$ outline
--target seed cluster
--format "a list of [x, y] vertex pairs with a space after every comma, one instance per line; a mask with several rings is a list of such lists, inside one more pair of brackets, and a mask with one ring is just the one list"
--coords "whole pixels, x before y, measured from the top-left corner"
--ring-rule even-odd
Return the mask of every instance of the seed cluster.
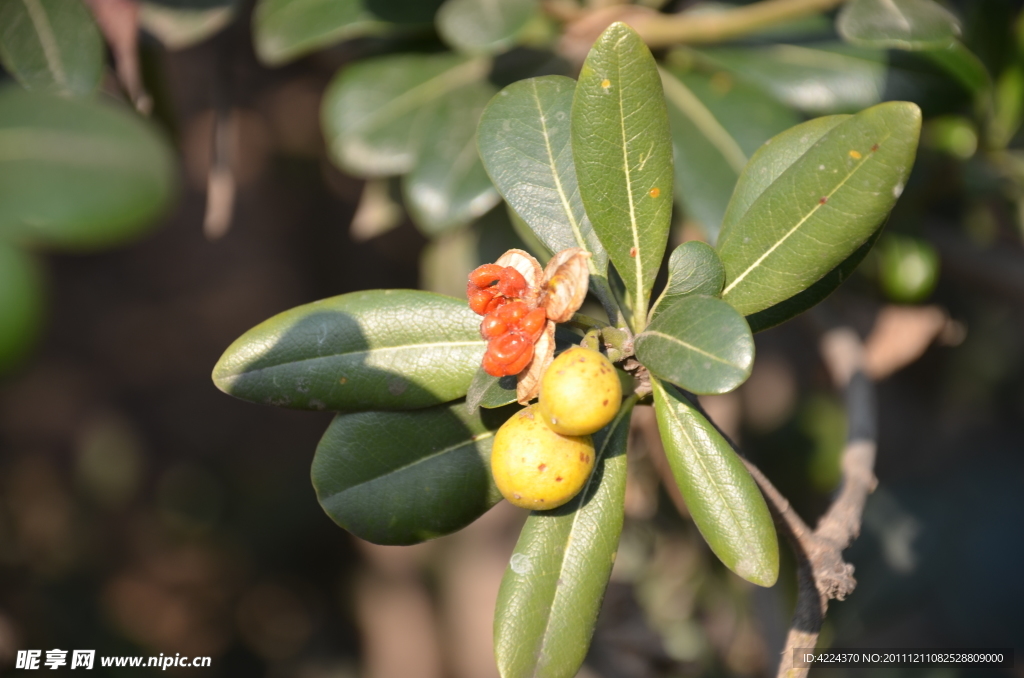
[[481, 334], [489, 342], [481, 365], [488, 374], [497, 377], [517, 374], [527, 367], [534, 356], [534, 347], [544, 330], [547, 320], [547, 312], [542, 308], [532, 307], [523, 301], [528, 285], [526, 280], [514, 267], [486, 264], [474, 270], [469, 276], [467, 291], [470, 308], [475, 312], [484, 316], [481, 326]]

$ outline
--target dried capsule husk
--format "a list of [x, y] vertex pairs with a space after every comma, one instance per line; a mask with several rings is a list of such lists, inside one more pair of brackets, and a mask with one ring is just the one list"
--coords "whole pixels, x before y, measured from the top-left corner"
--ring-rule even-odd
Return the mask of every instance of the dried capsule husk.
[[539, 395], [541, 379], [553, 359], [555, 346], [555, 323], [549, 319], [546, 323], [543, 332], [536, 341], [533, 358], [525, 371], [519, 373], [517, 381], [517, 401], [524, 406]]
[[587, 261], [592, 255], [582, 248], [569, 248], [554, 255], [547, 265], [544, 272], [544, 282], [541, 289], [539, 305], [546, 310], [548, 317], [557, 323], [567, 322], [580, 307], [585, 299], [588, 290], [589, 276]]

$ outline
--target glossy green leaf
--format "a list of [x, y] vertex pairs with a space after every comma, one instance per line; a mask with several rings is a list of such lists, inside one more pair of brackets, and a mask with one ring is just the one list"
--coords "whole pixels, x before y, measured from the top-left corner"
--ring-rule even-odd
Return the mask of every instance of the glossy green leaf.
[[537, 12], [538, 0], [447, 0], [436, 14], [437, 29], [442, 38], [451, 46], [460, 51], [470, 53], [493, 53], [507, 49], [513, 45], [517, 34]]
[[586, 654], [615, 557], [622, 527], [626, 476], [626, 448], [633, 400], [627, 400], [614, 422], [594, 436], [598, 459], [594, 472], [579, 495], [567, 504], [554, 510], [532, 512], [523, 529], [500, 586], [494, 621], [495, 653], [500, 674], [504, 677], [573, 678], [580, 667]]
[[515, 376], [497, 377], [491, 376], [481, 368], [477, 371], [469, 387], [466, 397], [466, 404], [472, 412], [478, 408], [493, 409], [516, 402], [517, 398], [517, 380]]
[[960, 36], [960, 27], [957, 18], [948, 11], [931, 0], [851, 0], [844, 4], [837, 18], [836, 28], [844, 39], [852, 43], [869, 47], [914, 50], [946, 48]]
[[234, 2], [218, 7], [195, 9], [179, 9], [165, 6], [155, 2], [142, 2], [139, 6], [139, 22], [141, 27], [159, 40], [161, 44], [169, 50], [178, 50], [187, 48], [200, 43], [218, 33], [235, 19], [238, 11], [238, 5]]
[[492, 99], [481, 117], [478, 133], [478, 143], [482, 160], [494, 184], [509, 205], [530, 227], [548, 250], [558, 252], [571, 247], [582, 247], [593, 254], [588, 261], [592, 289], [604, 300], [612, 299], [607, 287], [608, 257], [589, 220], [580, 197], [572, 150], [569, 122], [576, 82], [564, 76], [544, 76], [520, 81], [508, 86]]
[[676, 198], [683, 204], [689, 216], [700, 222], [712, 243], [716, 239], [724, 214], [737, 179], [747, 162], [748, 156], [771, 137], [796, 124], [799, 120], [793, 111], [759, 89], [742, 82], [723, 72], [713, 75], [675, 69], [661, 71], [667, 104], [674, 149]]
[[[803, 291], [845, 260], [877, 230], [902, 192], [915, 158], [921, 122], [920, 109], [909, 102], [889, 102], [871, 108], [836, 124], [763, 190], [738, 220], [723, 232], [717, 249], [726, 270], [726, 285], [721, 296], [745, 315], [760, 311]], [[764, 152], [787, 155], [785, 147], [773, 141]]]
[[733, 390], [749, 377], [754, 357], [754, 343], [752, 334], [744, 318], [731, 306], [722, 300], [707, 296], [694, 295], [678, 298], [657, 315], [645, 331], [635, 338], [636, 357], [652, 374], [697, 394], [719, 394]]
[[0, 0], [0, 63], [27, 89], [55, 94], [81, 96], [91, 94], [98, 87], [103, 74], [105, 47], [101, 34], [84, 2], [65, 0]]
[[253, 37], [255, 50], [260, 60], [269, 65], [280, 65], [317, 50], [347, 39], [380, 31], [387, 27], [386, 23], [377, 19], [363, 8], [361, 0], [258, 0], [253, 16]]
[[982, 60], [958, 41], [945, 48], [924, 51], [922, 54], [940, 66], [958, 82], [980, 102], [983, 109], [988, 103], [982, 98], [987, 96], [992, 86], [992, 79]]
[[773, 522], [764, 498], [739, 457], [715, 427], [682, 396], [671, 387], [655, 379], [652, 383], [657, 421], [671, 470], [694, 522], [715, 554], [730, 569], [744, 579], [762, 586], [771, 586], [777, 581], [779, 564], [778, 542]]
[[683, 296], [694, 295], [717, 296], [721, 293], [725, 279], [724, 268], [714, 249], [705, 243], [697, 241], [690, 241], [677, 246], [670, 256], [668, 266], [668, 279], [665, 289], [652, 307], [651, 314], [652, 319], [667, 308], [676, 300]]
[[351, 293], [300, 306], [273, 317], [245, 333], [226, 350], [213, 371], [214, 382], [224, 392], [249, 401], [292, 408], [324, 410], [403, 409], [431, 406], [464, 396], [480, 364], [485, 346], [479, 334], [479, 317], [470, 310], [464, 300], [413, 290], [373, 290]]
[[124, 108], [94, 100], [63, 98], [9, 87], [0, 91], [0, 235], [6, 238], [58, 247], [83, 249], [106, 246], [133, 238], [153, 226], [172, 196], [176, 174], [171, 148], [150, 124]]
[[408, 412], [363, 412], [336, 416], [320, 441], [312, 465], [312, 480], [320, 505], [337, 524], [361, 538], [374, 543], [401, 545], [413, 544], [454, 532], [471, 523], [501, 499], [490, 472], [490, 455], [494, 432], [507, 418], [511, 411], [485, 411], [472, 413], [464, 402]]
[[830, 295], [847, 279], [866, 257], [884, 230], [884, 226], [878, 229], [867, 241], [835, 268], [805, 290], [790, 298], [763, 310], [747, 316], [747, 320], [752, 332], [756, 333], [778, 325], [808, 310], [822, 301]]
[[672, 209], [672, 149], [666, 107], [659, 72], [649, 50], [634, 30], [622, 23], [614, 23], [599, 37], [583, 65], [575, 92], [571, 115], [572, 149], [583, 204], [597, 233], [633, 301], [633, 328], [639, 332], [646, 319], [649, 295], [664, 254]]
[[492, 209], [500, 199], [481, 163], [477, 150], [475, 131], [481, 112], [494, 93], [493, 87], [480, 81], [454, 91], [440, 103], [433, 128], [423, 143], [416, 166], [403, 179], [403, 191], [407, 208], [416, 223], [426, 235], [431, 236], [465, 225]]
[[32, 256], [0, 241], [0, 374], [9, 369], [23, 358], [31, 347], [39, 333], [44, 310], [43, 275], [37, 263]]
[[729, 232], [767, 188], [772, 184], [826, 134], [851, 116], [837, 115], [812, 119], [791, 128], [777, 135], [755, 153], [738, 179], [733, 195], [729, 203], [723, 220], [720, 238], [724, 240], [729, 238]]
[[880, 102], [886, 87], [887, 71], [887, 59], [884, 51], [836, 43], [824, 43], [808, 45], [775, 44], [770, 46], [741, 48], [719, 48], [700, 50], [699, 55], [714, 65], [727, 71], [749, 84], [766, 90], [782, 102], [811, 114], [853, 112]]
[[365, 60], [340, 71], [325, 92], [321, 111], [323, 128], [331, 157], [346, 171], [363, 176], [383, 176], [406, 173], [415, 166], [423, 143], [434, 131], [441, 102], [457, 89], [484, 80], [490, 64], [484, 59], [468, 59], [449, 54], [403, 54]]

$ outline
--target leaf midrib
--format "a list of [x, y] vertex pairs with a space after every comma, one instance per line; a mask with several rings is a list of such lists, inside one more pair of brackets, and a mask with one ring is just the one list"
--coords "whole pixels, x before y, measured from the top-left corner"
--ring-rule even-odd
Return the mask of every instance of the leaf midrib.
[[[639, 230], [636, 217], [631, 174], [629, 164], [628, 147], [623, 96], [622, 57], [618, 50], [619, 46], [630, 36], [626, 34], [621, 37], [615, 46], [615, 63], [617, 78], [615, 85], [620, 114], [619, 118], [622, 137], [622, 145], [623, 163], [630, 219], [630, 224], [636, 256], [632, 258], [635, 269], [635, 283], [636, 309], [634, 315], [634, 322], [639, 325], [646, 316], [646, 297], [644, 293], [643, 276], [643, 252], [640, 247]], [[634, 330], [643, 329], [637, 326]]]
[[[554, 595], [546, 617], [544, 631], [541, 637], [541, 643], [536, 652], [536, 657], [539, 663], [549, 637], [554, 610], [562, 592], [566, 590], [567, 586], [559, 586], [557, 582], [562, 579], [562, 575], [565, 571], [566, 558], [577, 523], [580, 518], [590, 487], [596, 474], [592, 471], [584, 487], [579, 493], [576, 508], [568, 532], [569, 537], [562, 551]], [[595, 471], [597, 462], [604, 462], [604, 455], [624, 415], [632, 411], [633, 407], [621, 407], [612, 423], [608, 433], [602, 442], [600, 454], [595, 456]]]
[[674, 408], [670, 407], [669, 400], [670, 396], [658, 380], [654, 379], [652, 383], [662, 396], [662, 400], [665, 404], [667, 415], [675, 422], [678, 429], [685, 438], [692, 449], [704, 475], [713, 487], [720, 504], [724, 505], [726, 511], [732, 518], [734, 525], [741, 534], [745, 534], [744, 523], [734, 509], [730, 502], [726, 500], [726, 496], [714, 476], [709, 471], [702, 456], [698, 451], [698, 447], [688, 433], [680, 418], [676, 416]]
[[[802, 218], [776, 242], [735, 279], [726, 286], [722, 293], [722, 298], [726, 297], [733, 289], [755, 269], [761, 265], [774, 251], [799, 230], [801, 226], [805, 223], [820, 209], [825, 206], [835, 193], [845, 185], [874, 155], [867, 153], [831, 191], [824, 196], [824, 201], [819, 200], [806, 215]], [[747, 211], [744, 218], [762, 198], [768, 189], [766, 189], [751, 206]], [[892, 135], [889, 133], [876, 143], [880, 146]], [[786, 172], [796, 165], [795, 161]], [[821, 137], [825, 139], [831, 132]]]
[[[551, 144], [545, 115], [537, 88], [536, 80], [532, 79], [531, 84], [533, 96], [537, 109], [546, 151], [548, 158], [548, 166], [551, 172], [555, 187], [565, 213], [567, 217], [575, 239], [578, 245], [585, 250], [590, 251], [571, 207], [571, 203], [566, 194], [557, 170], [557, 165]], [[590, 256], [587, 260], [587, 267], [592, 275], [597, 275], [598, 271], [594, 262], [594, 258]]]
[[642, 335], [655, 336], [677, 343], [685, 348], [701, 354], [731, 367], [741, 370], [745, 370], [742, 366], [738, 365], [706, 351], [700, 348], [671, 335], [654, 330], [647, 329]]
[[389, 346], [336, 353], [288, 361], [241, 371], [230, 374], [219, 376], [218, 379], [225, 381], [233, 381], [240, 377], [252, 375], [267, 370], [296, 365], [306, 362], [321, 360], [327, 360], [351, 356], [355, 356], [392, 351], [418, 349], [441, 346], [446, 347], [469, 346], [481, 346], [486, 343], [480, 339], [471, 341], [447, 342], [435, 342], [416, 344], [406, 344], [395, 346]]
[[355, 489], [377, 481], [383, 478], [403, 472], [411, 468], [441, 456], [458, 450], [465, 447], [474, 445], [480, 441], [485, 440], [494, 436], [496, 431], [485, 431], [437, 451], [395, 468], [387, 470], [377, 475], [331, 493], [329, 497], [338, 497]]
[[56, 82], [63, 91], [68, 89], [67, 75], [63, 67], [60, 47], [46, 13], [39, 0], [22, 0], [34, 28], [47, 63], [47, 67]]

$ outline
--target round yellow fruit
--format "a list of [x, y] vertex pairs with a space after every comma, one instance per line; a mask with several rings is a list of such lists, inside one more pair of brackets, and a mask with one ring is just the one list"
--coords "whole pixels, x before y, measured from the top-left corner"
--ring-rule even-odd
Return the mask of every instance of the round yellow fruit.
[[596, 351], [578, 346], [574, 346], [556, 357], [542, 377], [538, 403], [541, 416], [553, 431], [566, 435], [584, 435], [594, 433], [612, 421], [618, 411], [622, 395], [622, 386], [614, 367], [607, 357]]
[[595, 462], [595, 449], [590, 436], [565, 436], [552, 431], [540, 418], [536, 405], [531, 405], [515, 414], [499, 428], [495, 436], [491, 454], [492, 473], [497, 487], [509, 502], [520, 507], [536, 510], [552, 509], [569, 501], [583, 488], [593, 469]]

